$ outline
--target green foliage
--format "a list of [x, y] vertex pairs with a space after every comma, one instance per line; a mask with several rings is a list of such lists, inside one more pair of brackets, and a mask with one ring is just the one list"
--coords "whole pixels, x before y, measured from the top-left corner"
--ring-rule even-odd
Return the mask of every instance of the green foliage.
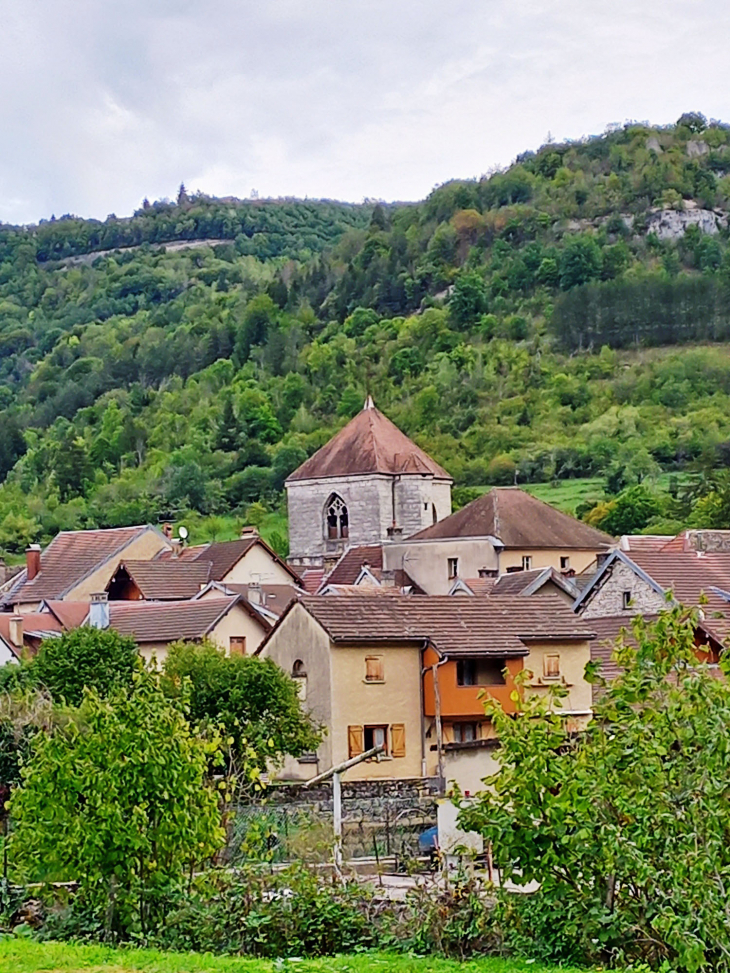
[[485, 781], [488, 789], [460, 813], [463, 826], [479, 831], [491, 844], [503, 881], [540, 882], [540, 889], [517, 904], [507, 895], [503, 907], [519, 916], [512, 926], [537, 957], [618, 964], [639, 961], [680, 971], [728, 970], [729, 945], [725, 916], [726, 892], [723, 877], [730, 866], [725, 755], [730, 745], [730, 686], [698, 661], [694, 641], [696, 614], [677, 608], [662, 613], [654, 626], [636, 618], [632, 626], [635, 645], [620, 638], [614, 656], [622, 672], [606, 685], [591, 664], [589, 677], [603, 686], [588, 731], [575, 737], [568, 732], [566, 717], [552, 707], [558, 697], [518, 701], [519, 717], [505, 714], [496, 702], [486, 705], [501, 742], [499, 771]]
[[193, 735], [179, 707], [167, 701], [150, 675], [138, 673], [131, 690], [120, 690], [105, 700], [89, 689], [80, 708], [50, 734], [39, 734], [33, 739], [32, 756], [22, 771], [23, 782], [11, 798], [10, 809], [15, 823], [9, 853], [15, 873], [36, 880], [75, 880], [80, 883], [79, 900], [113, 934], [143, 933], [159, 918], [164, 896], [183, 876], [209, 858], [223, 842], [217, 793], [205, 783], [206, 771], [221, 742], [214, 736], [205, 741]]
[[641, 483], [623, 490], [608, 504], [605, 516], [592, 520], [593, 525], [614, 536], [639, 533], [653, 520], [657, 519], [663, 515], [665, 508], [662, 498]]
[[36, 657], [29, 665], [32, 676], [38, 684], [48, 690], [55, 700], [62, 701], [73, 707], [80, 705], [86, 689], [94, 689], [102, 699], [120, 689], [130, 688], [135, 674], [141, 667], [137, 646], [131, 637], [122, 636], [113, 629], [100, 630], [85, 626], [65, 633], [58, 638], [50, 638], [43, 641]]
[[234, 758], [238, 761], [250, 747], [255, 753], [259, 768], [263, 771], [268, 761], [280, 762], [285, 755], [298, 756], [317, 748], [321, 739], [321, 729], [303, 709], [295, 682], [270, 659], [247, 656], [227, 656], [212, 643], [195, 644], [179, 642], [171, 645], [164, 664], [163, 688], [172, 699], [187, 699], [191, 721], [203, 727], [222, 726], [231, 743]]

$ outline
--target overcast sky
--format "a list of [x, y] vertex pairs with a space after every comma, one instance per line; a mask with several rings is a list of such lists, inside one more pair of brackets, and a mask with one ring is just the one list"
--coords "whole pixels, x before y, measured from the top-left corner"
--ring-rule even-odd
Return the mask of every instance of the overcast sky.
[[730, 4], [723, 0], [380, 0], [0, 0], [0, 222], [28, 222], [69, 212], [101, 218], [131, 213], [143, 200], [175, 195], [179, 183], [217, 195], [303, 196], [348, 199], [419, 199], [448, 178], [477, 176], [544, 142], [549, 131], [556, 140], [603, 132], [607, 124], [635, 119], [667, 124], [689, 109], [730, 122]]

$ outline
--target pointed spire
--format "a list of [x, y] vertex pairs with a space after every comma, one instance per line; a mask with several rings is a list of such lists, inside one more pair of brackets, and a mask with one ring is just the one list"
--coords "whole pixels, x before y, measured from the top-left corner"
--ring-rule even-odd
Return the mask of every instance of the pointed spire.
[[363, 411], [367, 410], [371, 410], [375, 408], [372, 396], [368, 394], [364, 404]]

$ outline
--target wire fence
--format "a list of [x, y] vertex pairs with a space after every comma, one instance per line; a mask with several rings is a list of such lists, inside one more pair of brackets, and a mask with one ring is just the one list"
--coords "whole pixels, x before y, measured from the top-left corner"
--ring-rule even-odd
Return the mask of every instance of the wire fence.
[[[232, 866], [252, 861], [265, 861], [274, 864], [298, 861], [314, 863], [331, 861], [333, 845], [333, 812], [329, 801], [325, 806], [261, 804], [239, 805], [232, 814], [225, 860]], [[432, 801], [424, 801], [414, 805], [396, 797], [366, 804], [357, 800], [342, 800], [342, 849], [345, 860], [374, 859], [377, 865], [382, 859], [395, 860], [396, 869], [405, 869], [425, 853], [426, 832], [436, 825], [436, 804]]]

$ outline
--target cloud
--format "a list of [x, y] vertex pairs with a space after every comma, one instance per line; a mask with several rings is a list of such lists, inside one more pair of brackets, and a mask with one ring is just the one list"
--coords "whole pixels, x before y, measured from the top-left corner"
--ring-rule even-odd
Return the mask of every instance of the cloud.
[[0, 34], [0, 221], [31, 221], [68, 212], [103, 218], [110, 212], [129, 213], [142, 199], [173, 195], [179, 183], [216, 194], [308, 195], [357, 200], [364, 198], [419, 199], [438, 183], [457, 176], [478, 175], [543, 142], [549, 130], [556, 139], [600, 132], [609, 123], [636, 117], [666, 124], [688, 109], [730, 119], [725, 51], [730, 37], [730, 9], [718, 0], [618, 0], [607, 6], [595, 0], [403, 0], [196, 0], [119, 0], [114, 5], [88, 0], [3, 0], [3, 30]]

